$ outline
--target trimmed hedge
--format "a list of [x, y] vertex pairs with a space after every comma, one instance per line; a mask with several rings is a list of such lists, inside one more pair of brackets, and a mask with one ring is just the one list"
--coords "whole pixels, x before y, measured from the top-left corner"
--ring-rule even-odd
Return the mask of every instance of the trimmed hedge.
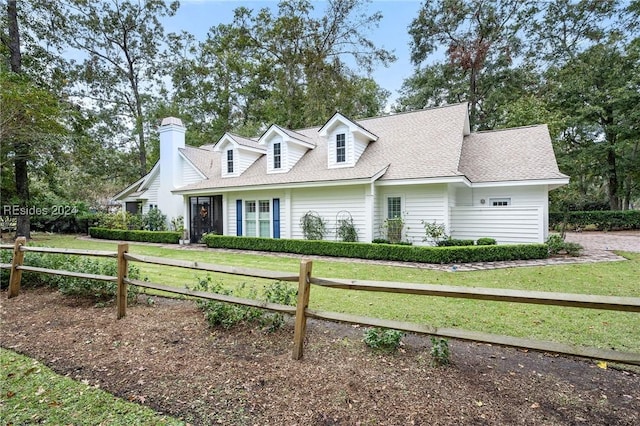
[[450, 263], [458, 263], [532, 259], [540, 259], [549, 257], [547, 244], [503, 245], [472, 246], [450, 247], [427, 247], [386, 244], [375, 244], [342, 242], [301, 240], [227, 236], [209, 234], [202, 237], [205, 244], [211, 248], [219, 248], [292, 253], [306, 255], [315, 255], [382, 260], [441, 264]]
[[182, 232], [168, 231], [157, 231], [135, 230], [126, 230], [91, 227], [89, 230], [89, 235], [94, 238], [113, 240], [160, 243], [171, 244], [178, 244], [179, 240], [182, 236]]
[[474, 240], [464, 239], [454, 239], [450, 238], [440, 241], [438, 241], [437, 244], [438, 247], [444, 247], [465, 246], [471, 246], [475, 245]]
[[553, 212], [549, 213], [549, 226], [553, 228], [564, 223], [569, 226], [575, 228], [579, 227], [583, 228], [591, 225], [595, 226], [597, 230], [605, 231], [614, 230], [619, 230], [640, 229], [640, 211], [636, 210], [628, 210], [626, 211], [582, 211], [560, 212]]

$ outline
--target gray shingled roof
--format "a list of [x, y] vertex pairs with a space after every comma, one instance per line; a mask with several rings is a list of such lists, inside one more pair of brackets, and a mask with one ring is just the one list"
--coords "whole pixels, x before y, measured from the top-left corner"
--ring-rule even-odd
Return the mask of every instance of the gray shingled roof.
[[530, 180], [564, 178], [568, 177], [559, 171], [548, 130], [547, 125], [539, 125], [509, 129], [474, 133], [465, 137], [459, 169], [472, 182], [495, 182], [517, 180]]
[[331, 169], [327, 168], [327, 143], [318, 134], [319, 127], [296, 130], [295, 133], [314, 143], [317, 147], [308, 151], [288, 173], [267, 174], [266, 155], [262, 156], [239, 177], [221, 177], [221, 166], [220, 153], [205, 149], [186, 147], [182, 152], [208, 179], [182, 188], [179, 191], [278, 184], [289, 184], [343, 180], [370, 179], [382, 172], [381, 180], [393, 180], [464, 176], [473, 182], [566, 178], [558, 170], [546, 126], [539, 126], [464, 135], [467, 107], [467, 103], [360, 120], [358, 124], [380, 138], [375, 142], [371, 142], [354, 167]]

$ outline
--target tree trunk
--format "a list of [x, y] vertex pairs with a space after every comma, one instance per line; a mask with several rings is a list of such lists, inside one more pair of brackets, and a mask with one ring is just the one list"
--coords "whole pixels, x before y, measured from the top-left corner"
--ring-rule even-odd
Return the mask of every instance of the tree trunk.
[[[14, 140], [13, 144], [15, 157], [14, 160], [16, 190], [18, 198], [18, 203], [21, 209], [17, 218], [16, 237], [23, 236], [30, 239], [30, 218], [26, 211], [29, 204], [29, 188], [28, 167], [29, 145], [24, 141]], [[7, 12], [9, 39], [10, 63], [11, 71], [18, 74], [22, 73], [21, 63], [20, 36], [17, 15], [17, 0], [9, 0], [7, 3]]]
[[620, 206], [618, 192], [618, 182], [616, 164], [616, 157], [614, 147], [610, 146], [608, 150], [607, 156], [608, 174], [608, 190], [610, 209], [613, 210], [620, 210]]

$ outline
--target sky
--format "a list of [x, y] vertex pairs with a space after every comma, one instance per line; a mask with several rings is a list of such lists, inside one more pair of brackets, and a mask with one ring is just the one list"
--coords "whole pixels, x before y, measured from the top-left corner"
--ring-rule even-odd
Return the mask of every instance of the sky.
[[[418, 0], [373, 0], [367, 7], [371, 14], [380, 11], [383, 16], [378, 28], [372, 30], [369, 37], [378, 47], [382, 47], [395, 53], [397, 60], [387, 68], [380, 65], [373, 73], [372, 77], [381, 87], [390, 91], [391, 95], [388, 101], [392, 104], [398, 97], [398, 91], [401, 87], [404, 79], [410, 77], [413, 72], [413, 67], [410, 61], [410, 37], [408, 33], [408, 27], [419, 11], [422, 1]], [[181, 5], [176, 15], [165, 19], [163, 23], [166, 32], [177, 32], [185, 30], [195, 35], [198, 40], [205, 40], [208, 29], [219, 24], [227, 24], [233, 21], [233, 11], [240, 6], [245, 6], [256, 11], [265, 7], [277, 9], [278, 0], [257, 0], [249, 1], [227, 0], [180, 0]], [[328, 1], [318, 0], [312, 0], [316, 12], [321, 13], [325, 10]]]

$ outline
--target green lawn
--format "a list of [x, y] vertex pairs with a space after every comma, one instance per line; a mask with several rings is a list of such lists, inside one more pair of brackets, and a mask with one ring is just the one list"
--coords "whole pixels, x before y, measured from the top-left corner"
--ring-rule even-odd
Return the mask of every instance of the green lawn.
[[1, 376], [0, 409], [3, 424], [8, 425], [46, 424], [61, 425], [121, 425], [125, 426], [138, 425], [184, 425], [184, 423], [176, 419], [158, 414], [149, 408], [125, 401], [88, 384], [77, 382], [67, 377], [60, 376], [39, 362], [0, 347], [0, 372]]
[[[640, 352], [640, 315], [632, 313], [470, 300], [341, 290], [312, 286], [310, 308], [428, 324], [438, 327], [451, 327], [575, 344], [635, 352]], [[513, 268], [470, 272], [447, 272], [346, 262], [319, 260], [313, 262], [313, 275], [319, 277], [395, 281], [477, 287], [501, 288], [640, 297], [640, 253], [622, 253], [629, 261], [554, 266]], [[153, 245], [130, 243], [130, 253], [298, 273], [299, 259], [265, 255], [224, 253], [211, 251], [161, 247]], [[152, 281], [181, 287], [194, 284], [197, 276], [205, 276], [204, 272], [138, 263], [142, 276]], [[116, 243], [77, 239], [73, 236], [41, 235], [35, 237], [33, 244], [71, 248], [116, 250]], [[213, 278], [223, 280], [225, 285], [233, 286], [242, 283], [262, 285], [265, 281], [215, 274]]]

